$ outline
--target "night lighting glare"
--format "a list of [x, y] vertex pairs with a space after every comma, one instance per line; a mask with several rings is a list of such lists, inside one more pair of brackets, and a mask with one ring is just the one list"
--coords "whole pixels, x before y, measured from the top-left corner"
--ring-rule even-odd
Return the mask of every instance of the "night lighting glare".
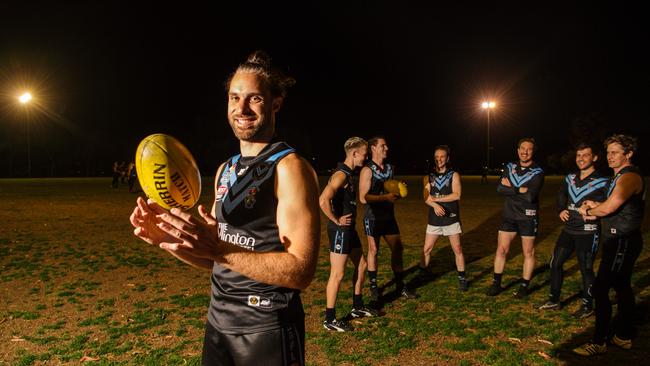
[[26, 104], [32, 100], [32, 95], [28, 92], [26, 92], [23, 94], [18, 98], [20, 103], [25, 104]]

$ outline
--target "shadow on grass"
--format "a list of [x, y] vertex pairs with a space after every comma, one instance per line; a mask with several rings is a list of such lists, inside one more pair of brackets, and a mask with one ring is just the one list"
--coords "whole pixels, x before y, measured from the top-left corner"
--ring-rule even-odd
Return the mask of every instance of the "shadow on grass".
[[[493, 266], [488, 266], [477, 272], [472, 271], [473, 264], [480, 268], [478, 262], [487, 257], [493, 256], [496, 249], [497, 232], [502, 220], [501, 212], [497, 212], [486, 219], [471, 231], [463, 234], [461, 239], [467, 270], [469, 287], [479, 286], [479, 281], [484, 277], [493, 273]], [[411, 279], [405, 284], [409, 289], [416, 290], [423, 287], [441, 277], [450, 271], [455, 271], [455, 258], [453, 252], [449, 247], [438, 250], [439, 243], [437, 243], [431, 256], [430, 265], [428, 273], [421, 273], [418, 264], [404, 270], [404, 277]], [[554, 210], [541, 210], [539, 234], [536, 240], [538, 243], [544, 241], [557, 226], [557, 220]], [[386, 304], [399, 299], [400, 295], [394, 287], [396, 281], [392, 279], [380, 286], [381, 297], [374, 304], [379, 310]], [[507, 258], [513, 258], [523, 253], [519, 238], [514, 238]], [[536, 268], [533, 273], [533, 278], [549, 270], [548, 263], [543, 263]], [[531, 293], [540, 289], [549, 284], [548, 278], [541, 283], [537, 283], [530, 288]], [[505, 283], [504, 292], [519, 283], [520, 278]], [[576, 265], [565, 271], [565, 277], [578, 270]], [[384, 294], [385, 289], [391, 288], [395, 289]], [[439, 241], [444, 239], [439, 237]]]

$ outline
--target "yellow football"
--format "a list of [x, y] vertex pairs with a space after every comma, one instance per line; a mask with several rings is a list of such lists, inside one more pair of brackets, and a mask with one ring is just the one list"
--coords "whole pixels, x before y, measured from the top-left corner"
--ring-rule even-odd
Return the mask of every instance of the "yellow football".
[[176, 139], [168, 135], [162, 134], [154, 134], [144, 138], [138, 146], [135, 158], [137, 176], [144, 193], [150, 198], [166, 209], [177, 208], [186, 210], [194, 206], [199, 199], [201, 190], [201, 176], [195, 160], [188, 149]]
[[408, 189], [406, 184], [405, 182], [392, 179], [391, 179], [384, 181], [384, 187], [385, 191], [399, 195], [402, 198], [406, 197], [408, 193]]

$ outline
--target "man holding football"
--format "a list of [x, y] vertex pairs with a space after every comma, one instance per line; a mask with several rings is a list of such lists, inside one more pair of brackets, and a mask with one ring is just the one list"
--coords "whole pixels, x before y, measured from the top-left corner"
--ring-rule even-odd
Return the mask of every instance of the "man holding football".
[[257, 51], [238, 67], [227, 81], [229, 123], [240, 144], [240, 152], [221, 165], [216, 174], [214, 203], [211, 211], [199, 205], [201, 220], [177, 209], [166, 211], [152, 201], [139, 198], [131, 217], [135, 235], [148, 243], [156, 245], [190, 265], [211, 271], [212, 292], [203, 348], [202, 365], [239, 365], [243, 364], [304, 365], [304, 314], [299, 293], [311, 283], [315, 272], [320, 234], [318, 195], [318, 186], [315, 174], [310, 165], [283, 142], [272, 142], [275, 130], [276, 114], [282, 105], [287, 89], [295, 82], [270, 66], [270, 59], [267, 54]]

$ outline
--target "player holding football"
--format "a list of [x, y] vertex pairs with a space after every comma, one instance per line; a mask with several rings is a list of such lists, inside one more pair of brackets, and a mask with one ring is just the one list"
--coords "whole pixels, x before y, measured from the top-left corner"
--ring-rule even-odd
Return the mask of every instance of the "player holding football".
[[228, 119], [233, 132], [240, 142], [240, 153], [221, 165], [216, 174], [214, 202], [211, 213], [201, 205], [198, 209], [203, 221], [175, 208], [168, 212], [152, 202], [139, 198], [131, 218], [135, 235], [149, 243], [159, 246], [186, 263], [211, 271], [212, 292], [203, 348], [202, 365], [285, 365], [304, 364], [304, 314], [299, 293], [313, 280], [318, 253], [319, 239], [318, 187], [315, 174], [310, 165], [283, 142], [271, 143], [275, 132], [276, 114], [281, 108], [287, 90], [294, 82], [271, 67], [269, 56], [259, 50], [241, 64], [227, 81], [228, 99]]
[[394, 193], [386, 193], [384, 189], [384, 182], [393, 178], [393, 169], [392, 165], [385, 163], [388, 147], [383, 137], [375, 137], [368, 140], [372, 159], [361, 169], [359, 187], [359, 200], [365, 204], [364, 224], [368, 242], [368, 271], [370, 283], [371, 298], [376, 301], [379, 297], [379, 290], [377, 282], [377, 263], [378, 247], [381, 237], [384, 237], [391, 250], [391, 264], [394, 274], [397, 293], [408, 299], [417, 298], [416, 294], [408, 289], [403, 282], [403, 245], [394, 212], [394, 203], [400, 196]]

